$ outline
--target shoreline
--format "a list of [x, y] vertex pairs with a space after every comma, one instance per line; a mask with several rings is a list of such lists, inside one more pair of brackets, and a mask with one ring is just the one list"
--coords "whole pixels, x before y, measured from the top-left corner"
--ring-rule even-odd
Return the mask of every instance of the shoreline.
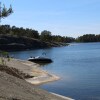
[[76, 100], [74, 99], [73, 99], [69, 97], [68, 97], [58, 94], [51, 92], [50, 93], [54, 95], [62, 98], [66, 100]]
[[25, 79], [26, 81], [34, 85], [42, 85], [42, 84], [50, 82], [59, 80], [61, 78], [57, 76], [52, 74], [46, 74], [48, 75], [43, 75], [36, 77]]
[[[27, 82], [37, 86], [38, 85], [42, 85], [42, 84], [50, 82], [55, 81], [60, 79], [61, 78], [53, 74], [51, 74], [48, 72], [40, 68], [40, 65], [37, 64], [32, 62], [18, 59], [11, 59], [8, 63], [8, 60], [6, 63], [8, 67], [12, 67], [16, 68], [21, 71], [30, 75], [33, 75], [35, 77], [26, 79], [24, 80], [27, 81]], [[58, 97], [59, 98], [61, 98], [65, 100], [74, 100], [74, 99], [61, 95], [55, 93], [49, 92], [51, 94]]]
[[61, 78], [57, 76], [46, 71], [41, 68], [40, 69], [40, 65], [33, 62], [22, 60], [16, 59], [12, 59], [8, 62], [5, 63], [10, 67], [13, 67], [18, 69], [19, 70], [32, 76], [35, 76], [32, 78], [25, 79], [26, 81], [34, 85], [41, 85], [41, 84], [50, 82], [55, 81], [60, 79]]

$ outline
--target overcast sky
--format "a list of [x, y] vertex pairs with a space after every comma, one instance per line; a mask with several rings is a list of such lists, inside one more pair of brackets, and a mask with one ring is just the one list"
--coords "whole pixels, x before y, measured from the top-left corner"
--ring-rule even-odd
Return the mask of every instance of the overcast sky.
[[0, 0], [2, 3], [2, 4], [4, 3], [8, 8], [11, 3], [14, 10], [14, 13], [10, 16], [9, 17], [2, 20], [1, 24], [8, 24], [12, 26], [14, 25], [18, 27], [31, 28], [39, 31], [40, 32], [44, 30], [46, 30], [51, 31], [53, 35], [57, 35], [68, 36], [76, 37], [85, 34], [99, 34], [100, 32], [100, 0]]

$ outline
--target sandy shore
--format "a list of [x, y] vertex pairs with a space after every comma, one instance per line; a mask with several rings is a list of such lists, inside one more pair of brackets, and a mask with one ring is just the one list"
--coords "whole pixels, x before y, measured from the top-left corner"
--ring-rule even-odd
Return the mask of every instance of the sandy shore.
[[33, 78], [29, 78], [25, 80], [30, 83], [35, 85], [39, 85], [47, 82], [54, 81], [60, 79], [58, 76], [51, 74], [46, 71], [43, 70], [39, 67], [41, 66], [37, 64], [32, 62], [23, 60], [16, 59], [12, 59], [8, 62], [7, 60], [6, 63], [9, 67], [13, 67], [19, 69], [19, 70], [32, 76], [35, 76]]
[[[12, 59], [8, 62], [9, 61], [6, 61], [6, 65], [10, 67], [16, 68], [23, 72], [24, 73], [26, 73], [32, 76], [33, 76], [35, 77], [26, 79], [27, 82], [33, 84], [34, 85], [38, 85], [52, 81], [59, 80], [60, 78], [58, 76], [51, 74], [46, 71], [43, 70], [39, 67], [41, 66], [37, 64], [32, 62], [23, 60], [16, 59]], [[52, 100], [60, 100], [58, 99], [63, 100], [75, 100], [58, 94], [53, 93], [49, 93], [53, 95], [52, 96], [59, 98], [57, 99], [49, 99]]]

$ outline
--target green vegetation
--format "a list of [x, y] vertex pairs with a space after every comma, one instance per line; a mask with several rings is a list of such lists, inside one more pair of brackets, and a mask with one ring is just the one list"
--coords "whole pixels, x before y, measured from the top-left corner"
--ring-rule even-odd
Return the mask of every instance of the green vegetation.
[[10, 27], [10, 25], [1, 25], [0, 28], [0, 34], [7, 35], [14, 35], [19, 37], [24, 36], [34, 38], [39, 38], [39, 34], [38, 31], [26, 28], [27, 29], [21, 28], [23, 27], [19, 28], [15, 26]]
[[[49, 31], [45, 30], [40, 33], [36, 30], [27, 28], [26, 29], [22, 27], [19, 28], [15, 26], [10, 27], [12, 26], [9, 25], [1, 25], [0, 28], [0, 36], [3, 35], [7, 36], [6, 35], [21, 37], [26, 37], [40, 40], [46, 42], [55, 42], [53, 43], [60, 42], [64, 43], [77, 42], [100, 42], [100, 33], [99, 35], [91, 34], [86, 34], [75, 39], [76, 38], [71, 37], [56, 35], [51, 35], [53, 34]], [[1, 40], [0, 38], [0, 44], [6, 44], [3, 42], [7, 40], [3, 40], [5, 39], [3, 37]]]
[[[22, 27], [19, 28], [15, 26], [10, 27], [12, 26], [9, 25], [1, 25], [0, 28], [0, 34], [5, 35], [10, 35], [20, 37], [24, 37], [22, 36], [36, 39], [38, 39], [45, 42], [61, 42], [66, 43], [75, 41], [75, 39], [71, 37], [67, 37], [56, 35], [51, 35], [53, 34], [49, 31], [45, 30], [41, 32], [41, 34], [39, 34], [39, 32], [36, 30], [31, 29], [27, 28], [25, 29]], [[4, 42], [3, 41], [0, 43], [0, 44]]]
[[91, 34], [86, 34], [82, 36], [81, 36], [76, 39], [76, 42], [100, 42], [100, 33], [99, 35]]
[[3, 3], [3, 7], [1, 7], [1, 1], [0, 4], [0, 19], [5, 18], [12, 14], [13, 12], [11, 4], [10, 7], [7, 9], [5, 5]]
[[5, 59], [6, 57], [9, 62], [10, 60], [8, 52], [2, 51], [0, 51], [0, 64], [2, 65], [6, 65], [6, 59]]
[[50, 31], [45, 30], [41, 32], [40, 39], [43, 41], [48, 41], [46, 42], [50, 41], [48, 42], [52, 41], [52, 35]]

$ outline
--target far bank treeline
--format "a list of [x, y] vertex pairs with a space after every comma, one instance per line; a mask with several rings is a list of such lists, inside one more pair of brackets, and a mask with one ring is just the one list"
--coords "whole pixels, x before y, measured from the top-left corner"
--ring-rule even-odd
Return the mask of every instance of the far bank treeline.
[[86, 34], [77, 38], [76, 39], [75, 41], [78, 42], [100, 42], [100, 34], [97, 35], [93, 34]]
[[76, 40], [74, 38], [65, 36], [55, 35], [51, 35], [53, 34], [49, 31], [45, 30], [40, 33], [36, 30], [31, 29], [27, 28], [25, 29], [22, 27], [18, 28], [20, 27], [12, 26], [12, 27], [9, 25], [1, 25], [0, 28], [0, 34], [7, 35], [11, 35], [20, 37], [24, 36], [27, 37], [41, 40], [47, 42], [52, 42], [50, 41], [55, 42], [59, 42], [68, 43], [73, 42]]
[[[100, 42], [100, 34], [97, 35], [93, 34], [86, 34], [82, 36], [80, 36], [76, 38], [64, 36], [56, 35], [51, 35], [53, 34], [49, 31], [45, 30], [40, 33], [36, 30], [27, 28], [26, 29], [22, 27], [18, 28], [20, 27], [12, 26], [12, 27], [9, 25], [0, 25], [0, 35], [7, 35], [21, 37], [26, 37], [30, 38], [37, 39], [44, 42], [50, 42], [51, 43], [52, 42], [57, 43], [55, 42], [60, 43], [58, 42], [64, 43], [79, 42]], [[2, 44], [1, 42], [0, 44]]]
[[36, 30], [27, 28], [26, 29], [22, 27], [18, 28], [20, 27], [12, 26], [12, 27], [9, 25], [1, 25], [0, 28], [0, 50], [7, 51], [18, 51], [36, 49], [41, 49], [53, 47], [65, 46], [69, 44], [66, 43], [72, 42], [76, 39], [70, 37], [66, 37], [53, 35], [52, 34], [50, 31], [45, 30], [40, 33]]

